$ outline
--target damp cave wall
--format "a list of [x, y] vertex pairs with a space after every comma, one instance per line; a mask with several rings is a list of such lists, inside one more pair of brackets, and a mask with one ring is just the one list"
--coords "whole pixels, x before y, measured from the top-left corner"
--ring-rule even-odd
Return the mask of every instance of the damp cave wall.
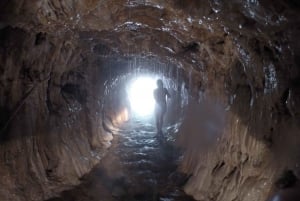
[[1, 30], [1, 160], [1, 200], [38, 200], [45, 199], [71, 186], [79, 183], [79, 178], [90, 170], [102, 157], [112, 138], [111, 134], [103, 129], [101, 110], [101, 95], [104, 90], [103, 83], [105, 79], [99, 67], [88, 63], [75, 43], [71, 42], [66, 38], [58, 39], [39, 34], [33, 34], [17, 28], [8, 27]]
[[[235, 57], [226, 72], [217, 70], [212, 74], [207, 74], [208, 78], [205, 87], [192, 87], [191, 92], [198, 103], [192, 106], [193, 112], [187, 113], [193, 117], [188, 119], [193, 123], [184, 123], [191, 128], [183, 128], [179, 142], [183, 145], [185, 152], [180, 169], [190, 176], [184, 188], [186, 193], [193, 195], [196, 200], [220, 200], [225, 201], [240, 200], [244, 201], [259, 200], [268, 200], [280, 194], [282, 199], [291, 200], [300, 199], [296, 195], [299, 187], [294, 187], [295, 183], [289, 184], [289, 179], [286, 173], [290, 170], [298, 179], [299, 175], [299, 80], [299, 43], [293, 34], [287, 32], [282, 33], [281, 38], [275, 39], [274, 43], [281, 43], [284, 50], [280, 52], [275, 48], [271, 48], [265, 41], [255, 37], [244, 38], [244, 35], [236, 38]], [[205, 121], [209, 121], [216, 130], [211, 131], [208, 127], [212, 125], [205, 125]], [[219, 122], [220, 116], [225, 119], [225, 125]], [[199, 140], [195, 146], [195, 139]], [[199, 123], [200, 126], [192, 126]], [[221, 106], [222, 110], [217, 110]], [[210, 137], [214, 138], [208, 141]]]
[[[266, 200], [269, 195], [278, 190], [274, 185], [282, 172], [286, 169], [291, 169], [298, 176], [299, 118], [299, 44], [297, 38], [300, 29], [297, 25], [299, 4], [294, 1], [261, 1], [256, 5], [245, 2], [236, 1], [232, 4], [217, 3], [217, 1], [186, 1], [186, 2], [174, 1], [174, 3], [153, 1], [147, 6], [142, 5], [132, 8], [130, 21], [139, 22], [132, 27], [122, 27], [128, 18], [128, 7], [122, 7], [122, 1], [113, 1], [99, 5], [96, 1], [80, 1], [74, 5], [69, 1], [46, 3], [27, 2], [23, 3], [3, 1], [1, 7], [6, 9], [1, 15], [3, 23], [1, 33], [1, 123], [5, 129], [1, 132], [1, 147], [2, 151], [1, 168], [5, 188], [1, 189], [1, 196], [8, 200], [37, 200], [51, 196], [68, 185], [78, 183], [78, 178], [89, 170], [99, 160], [98, 149], [106, 146], [112, 137], [101, 128], [101, 118], [95, 109], [99, 106], [99, 101], [95, 96], [102, 91], [95, 87], [101, 79], [93, 77], [102, 71], [90, 63], [88, 43], [82, 44], [71, 36], [82, 28], [89, 37], [103, 37], [105, 45], [115, 48], [117, 53], [123, 54], [129, 49], [133, 54], [149, 52], [160, 56], [164, 59], [174, 61], [185, 73], [185, 78], [190, 95], [200, 103], [207, 98], [213, 98], [225, 108], [226, 123], [211, 147], [206, 150], [196, 149], [188, 143], [195, 140], [186, 133], [184, 142], [185, 152], [180, 169], [191, 176], [185, 187], [185, 191], [199, 200]], [[174, 24], [169, 25], [165, 32], [157, 29], [173, 20]], [[97, 23], [95, 16], [102, 17], [102, 23]], [[164, 5], [164, 10], [152, 5]], [[144, 27], [139, 27], [138, 23], [149, 25]], [[7, 24], [18, 28], [5, 28]], [[156, 16], [160, 16], [163, 21], [157, 21]], [[77, 20], [77, 12], [83, 17]], [[116, 23], [119, 30], [115, 32]], [[63, 27], [68, 26], [67, 32]]]

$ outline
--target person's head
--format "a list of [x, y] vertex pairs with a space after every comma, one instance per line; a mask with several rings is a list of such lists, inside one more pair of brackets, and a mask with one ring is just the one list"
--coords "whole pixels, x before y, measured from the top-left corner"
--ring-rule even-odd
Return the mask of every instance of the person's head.
[[163, 88], [163, 83], [161, 79], [158, 79], [156, 83], [157, 83], [157, 87], [159, 88]]

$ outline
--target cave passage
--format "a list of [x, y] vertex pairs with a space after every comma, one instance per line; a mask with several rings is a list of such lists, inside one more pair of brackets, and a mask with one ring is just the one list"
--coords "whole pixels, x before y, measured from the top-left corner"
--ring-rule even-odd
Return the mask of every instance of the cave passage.
[[[186, 201], [194, 199], [200, 201], [291, 201], [300, 200], [300, 19], [300, 5], [297, 0], [78, 0], [47, 0], [39, 1], [1, 0], [0, 6], [0, 201], [33, 201], [50, 200], [85, 201], [89, 200], [118, 201]], [[153, 112], [153, 90], [159, 77], [171, 95], [164, 123], [163, 136], [157, 137]]]
[[[103, 107], [104, 123], [107, 132], [111, 132], [114, 137], [112, 144], [101, 163], [95, 166], [92, 171], [81, 178], [81, 184], [63, 192], [58, 197], [48, 200], [51, 201], [73, 200], [90, 201], [97, 200], [110, 201], [125, 200], [138, 201], [159, 201], [184, 201], [195, 200], [190, 196], [186, 195], [182, 189], [189, 176], [177, 171], [182, 157], [182, 151], [175, 144], [184, 115], [184, 111], [186, 107], [186, 100], [188, 97], [182, 83], [165, 76], [147, 71], [147, 73], [135, 73], [117, 74], [106, 82], [106, 96]], [[155, 103], [153, 95], [154, 88], [157, 88], [157, 79], [162, 79], [166, 88], [172, 96], [167, 102], [167, 112], [164, 118], [163, 133], [158, 133], [155, 126], [154, 107]]]
[[115, 138], [109, 151], [100, 164], [95, 167], [91, 172], [83, 177], [80, 185], [71, 190], [65, 191], [57, 198], [51, 199], [47, 201], [72, 201], [76, 200], [85, 201], [115, 201], [119, 200], [142, 201], [193, 201], [192, 197], [186, 195], [182, 188], [189, 176], [177, 171], [181, 154], [178, 148], [173, 145], [174, 137], [174, 130], [178, 130], [180, 123], [166, 128], [164, 133], [164, 137], [156, 135], [156, 129], [151, 122], [136, 117], [127, 121], [119, 126], [117, 132], [115, 132]]
[[[174, 143], [177, 137], [179, 128], [181, 124], [182, 118], [178, 113], [175, 121], [171, 122], [167, 117], [162, 135], [157, 133], [154, 121], [154, 106], [153, 91], [156, 87], [156, 80], [159, 76], [141, 75], [137, 75], [133, 77], [125, 78], [128, 84], [117, 84], [114, 88], [110, 89], [112, 97], [125, 100], [125, 104], [120, 101], [120, 106], [114, 104], [114, 108], [121, 108], [119, 113], [116, 117], [118, 122], [110, 132], [114, 132], [114, 139], [108, 152], [100, 164], [95, 167], [91, 172], [83, 177], [80, 185], [71, 190], [65, 191], [57, 198], [50, 199], [49, 201], [74, 201], [79, 200], [83, 201], [87, 200], [91, 201], [95, 200], [116, 201], [114, 200], [151, 201], [193, 201], [192, 197], [186, 195], [183, 190], [183, 186], [189, 177], [182, 173], [178, 172], [178, 166], [182, 154], [179, 149]], [[179, 102], [173, 101], [169, 103], [168, 114], [172, 112], [172, 107], [179, 107]], [[124, 85], [126, 92], [116, 93], [116, 89], [120, 87], [124, 90]], [[165, 79], [167, 86], [170, 86], [171, 79]], [[177, 94], [170, 88], [170, 90], [175, 99]]]

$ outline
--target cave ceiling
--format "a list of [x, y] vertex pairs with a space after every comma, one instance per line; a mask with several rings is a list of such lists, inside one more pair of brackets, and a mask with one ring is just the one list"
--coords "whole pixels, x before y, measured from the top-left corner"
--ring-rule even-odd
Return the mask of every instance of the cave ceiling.
[[18, 1], [1, 1], [1, 26], [4, 27], [8, 25], [26, 30], [35, 33], [45, 33], [54, 37], [67, 37], [71, 42], [80, 38], [82, 48], [86, 47], [86, 52], [105, 56], [114, 55], [156, 56], [168, 60], [176, 60], [179, 66], [190, 66], [198, 71], [203, 70], [211, 65], [217, 65], [226, 68], [226, 64], [230, 63], [234, 53], [233, 48], [237, 49], [241, 57], [246, 51], [241, 50], [243, 44], [262, 43], [261, 47], [265, 45], [280, 49], [280, 38], [282, 42], [287, 35], [281, 32], [292, 29], [291, 25], [300, 20], [296, 17], [299, 4], [295, 1], [262, 1], [254, 0], [240, 1], [236, 0], [229, 2], [217, 0], [190, 0], [186, 1], [172, 0], [113, 0], [109, 1], [89, 0], [72, 1], [68, 0]]
[[273, 72], [273, 68], [277, 70], [281, 68], [285, 77], [296, 79], [297, 75], [293, 66], [297, 65], [300, 46], [296, 36], [300, 33], [298, 12], [300, 7], [298, 1], [288, 0], [284, 1], [252, 0], [243, 1], [235, 0], [228, 2], [217, 0], [189, 0], [185, 1], [175, 0], [113, 0], [109, 1], [83, 0], [77, 1], [65, 0], [23, 1], [6, 1], [0, 3], [0, 17], [1, 27], [11, 27], [20, 29], [35, 36], [37, 44], [45, 38], [49, 39], [54, 45], [61, 44], [66, 50], [78, 55], [86, 61], [97, 64], [99, 58], [112, 58], [116, 60], [128, 60], [135, 58], [155, 60], [164, 63], [169, 63], [185, 70], [185, 77], [192, 73], [196, 80], [194, 84], [206, 88], [215, 84], [215, 79], [222, 80], [217, 88], [223, 90], [227, 77], [232, 76], [230, 70], [234, 66], [241, 66], [246, 79], [250, 86], [253, 95], [256, 89], [263, 89], [267, 79], [271, 81], [278, 78], [268, 78], [265, 72]]

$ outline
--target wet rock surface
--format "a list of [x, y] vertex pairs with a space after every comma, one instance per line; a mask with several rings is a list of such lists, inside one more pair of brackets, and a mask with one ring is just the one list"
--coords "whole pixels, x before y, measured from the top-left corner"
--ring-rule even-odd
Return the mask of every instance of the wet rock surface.
[[62, 193], [59, 197], [47, 201], [72, 201], [99, 200], [107, 201], [111, 200], [134, 201], [193, 201], [192, 197], [188, 196], [184, 193], [182, 188], [188, 178], [187, 175], [177, 172], [180, 153], [178, 149], [168, 142], [166, 137], [157, 134], [154, 127], [150, 123], [145, 123], [135, 120], [123, 124], [117, 134], [116, 139], [107, 154], [102, 160], [100, 164], [95, 167], [92, 171], [81, 179], [81, 184], [73, 189]]
[[[183, 171], [192, 176], [185, 186], [185, 191], [199, 200], [223, 200], [264, 201], [272, 193], [276, 194], [275, 182], [285, 169], [292, 170], [298, 178], [299, 171], [300, 76], [299, 3], [295, 0], [234, 0], [229, 2], [217, 0], [108, 0], [52, 0], [36, 1], [2, 0], [0, 4], [0, 150], [0, 185], [0, 197], [4, 200], [22, 201], [47, 199], [60, 192], [79, 183], [78, 178], [89, 172], [94, 165], [100, 162], [100, 167], [108, 167], [110, 157], [101, 160], [113, 137], [108, 130], [114, 127], [114, 114], [118, 113], [116, 105], [119, 99], [114, 99], [112, 107], [103, 106], [103, 97], [107, 95], [105, 88], [114, 89], [117, 73], [124, 74], [143, 68], [175, 80], [182, 79], [188, 94], [200, 103], [209, 96], [218, 99], [226, 109], [226, 123], [214, 147], [204, 152], [192, 146], [198, 142], [187, 132], [183, 132], [187, 140], [184, 159], [181, 165]], [[121, 197], [126, 195], [129, 179], [123, 179], [124, 171], [118, 178], [123, 185], [103, 189], [103, 195]], [[148, 158], [142, 158], [140, 163], [134, 162], [125, 165], [143, 168], [149, 166], [158, 169]], [[133, 139], [124, 139], [124, 144], [120, 143], [120, 147], [132, 143]], [[104, 119], [102, 107], [108, 109], [109, 117]], [[120, 156], [116, 153], [109, 156], [119, 161]], [[107, 175], [110, 171], [102, 170], [101, 175]], [[121, 166], [111, 173], [121, 172]], [[151, 186], [146, 178], [145, 185]]]

